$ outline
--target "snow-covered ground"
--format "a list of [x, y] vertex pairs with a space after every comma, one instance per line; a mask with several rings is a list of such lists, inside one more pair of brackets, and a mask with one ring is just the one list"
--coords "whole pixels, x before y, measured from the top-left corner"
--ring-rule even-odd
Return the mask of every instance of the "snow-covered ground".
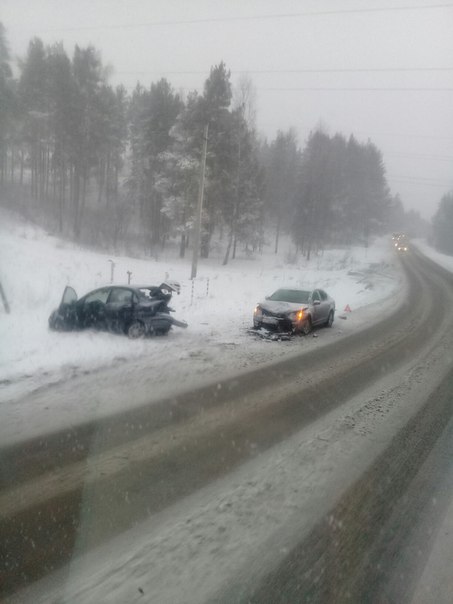
[[451, 272], [453, 272], [453, 257], [439, 252], [433, 248], [424, 240], [417, 239], [411, 241], [411, 244], [414, 245], [426, 256], [442, 267]]
[[[196, 281], [190, 281], [190, 259], [176, 259], [172, 250], [158, 260], [119, 257], [87, 250], [48, 234], [41, 229], [3, 210], [0, 214], [0, 279], [11, 308], [9, 315], [0, 306], [0, 404], [46, 384], [58, 382], [108, 366], [121, 367], [133, 360], [146, 363], [147, 373], [152, 372], [160, 383], [169, 375], [165, 371], [170, 365], [178, 383], [227, 374], [266, 362], [299, 349], [304, 345], [303, 337], [291, 342], [271, 343], [255, 339], [246, 330], [251, 326], [253, 309], [256, 303], [282, 285], [323, 288], [335, 298], [339, 315], [348, 304], [353, 312], [347, 318], [352, 319], [356, 310], [389, 295], [399, 281], [393, 250], [386, 239], [379, 240], [367, 249], [360, 247], [328, 251], [307, 263], [303, 258], [290, 265], [285, 260], [290, 243], [283, 244], [281, 256], [276, 256], [269, 251], [251, 258], [236, 259], [223, 268], [218, 257], [200, 262]], [[111, 259], [115, 262], [114, 283], [127, 283], [127, 270], [132, 272], [132, 283], [158, 284], [166, 278], [176, 279], [182, 284], [182, 293], [172, 299], [175, 316], [188, 322], [188, 330], [173, 329], [169, 337], [130, 341], [126, 337], [105, 333], [56, 333], [49, 331], [47, 324], [49, 314], [58, 304], [65, 286], [70, 283], [80, 296], [99, 286], [110, 283]], [[338, 334], [347, 322], [337, 319], [335, 328]]]

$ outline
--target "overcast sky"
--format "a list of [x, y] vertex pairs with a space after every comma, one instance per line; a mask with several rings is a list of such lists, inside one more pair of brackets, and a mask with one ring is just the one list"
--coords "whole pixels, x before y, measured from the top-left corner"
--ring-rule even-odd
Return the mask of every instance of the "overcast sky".
[[123, 83], [130, 91], [139, 79], [145, 86], [165, 75], [176, 89], [201, 91], [211, 66], [223, 60], [231, 70], [233, 83], [246, 71], [257, 89], [257, 128], [270, 139], [278, 129], [296, 128], [302, 147], [310, 131], [320, 124], [330, 133], [353, 134], [361, 141], [371, 140], [382, 150], [392, 193], [399, 192], [407, 209], [417, 209], [426, 219], [432, 216], [442, 195], [453, 188], [453, 2], [437, 2], [432, 0], [195, 0], [0, 0], [0, 20], [4, 24], [12, 57], [24, 56], [30, 38], [36, 34], [47, 44], [62, 40], [69, 55], [77, 42], [81, 47], [91, 43], [101, 51], [103, 62], [113, 67], [111, 83]]

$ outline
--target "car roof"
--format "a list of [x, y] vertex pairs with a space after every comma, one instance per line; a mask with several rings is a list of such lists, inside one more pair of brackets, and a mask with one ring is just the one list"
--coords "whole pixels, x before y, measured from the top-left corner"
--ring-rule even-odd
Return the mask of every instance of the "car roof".
[[297, 288], [293, 286], [282, 286], [273, 291], [285, 290], [288, 291], [295, 291], [302, 292], [302, 291], [306, 292], [323, 291], [326, 293], [324, 289], [320, 287], [319, 287]]

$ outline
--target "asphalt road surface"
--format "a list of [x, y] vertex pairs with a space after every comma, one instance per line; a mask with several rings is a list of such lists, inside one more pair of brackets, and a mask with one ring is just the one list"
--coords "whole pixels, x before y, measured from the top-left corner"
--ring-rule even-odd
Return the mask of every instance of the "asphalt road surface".
[[[400, 258], [407, 281], [407, 297], [377, 322], [323, 348], [311, 348], [278, 364], [127, 412], [20, 443], [0, 451], [1, 490], [0, 495], [0, 595], [8, 596], [92, 550], [141, 522], [158, 514], [217, 480], [224, 479], [245, 464], [345, 406], [391, 374], [420, 375], [420, 386], [414, 392], [409, 379], [404, 385], [407, 402], [394, 425], [394, 433], [380, 443], [363, 437], [363, 460], [376, 451], [357, 476], [326, 503], [327, 509], [309, 526], [295, 526], [288, 547], [264, 556], [259, 572], [242, 574], [219, 585], [208, 601], [231, 602], [410, 602], [451, 498], [452, 439], [453, 387], [453, 276], [414, 252]], [[51, 396], [58, 396], [58, 387], [53, 387]]]

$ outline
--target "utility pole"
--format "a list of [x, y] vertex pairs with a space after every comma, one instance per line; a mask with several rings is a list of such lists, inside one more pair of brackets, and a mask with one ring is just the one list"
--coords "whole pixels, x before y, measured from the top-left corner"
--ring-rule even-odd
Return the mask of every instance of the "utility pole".
[[200, 248], [201, 234], [202, 211], [204, 190], [204, 188], [207, 147], [208, 133], [208, 124], [204, 126], [202, 157], [199, 186], [199, 192], [196, 217], [193, 247], [192, 269], [191, 274], [191, 279], [195, 278], [197, 274], [197, 266]]

